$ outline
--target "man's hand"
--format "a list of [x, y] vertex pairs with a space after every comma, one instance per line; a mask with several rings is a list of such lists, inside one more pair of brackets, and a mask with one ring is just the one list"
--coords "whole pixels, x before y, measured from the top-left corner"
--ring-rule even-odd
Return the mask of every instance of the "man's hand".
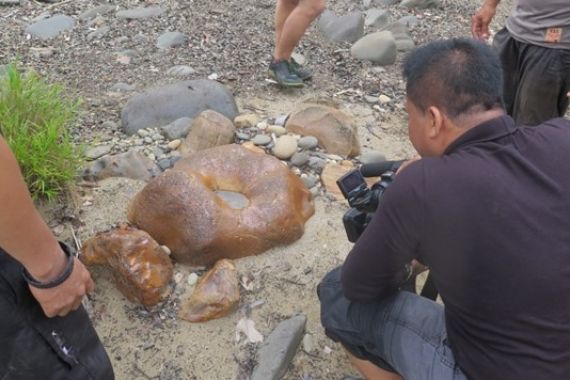
[[73, 310], [77, 310], [86, 294], [91, 293], [94, 289], [94, 284], [89, 273], [82, 263], [76, 258], [72, 258], [75, 260], [73, 270], [68, 279], [58, 286], [50, 289], [41, 289], [30, 286], [30, 290], [42, 308], [47, 317], [64, 316]]
[[473, 37], [480, 40], [488, 40], [490, 36], [489, 26], [496, 12], [498, 1], [487, 1], [475, 14], [472, 18], [472, 27], [471, 29]]

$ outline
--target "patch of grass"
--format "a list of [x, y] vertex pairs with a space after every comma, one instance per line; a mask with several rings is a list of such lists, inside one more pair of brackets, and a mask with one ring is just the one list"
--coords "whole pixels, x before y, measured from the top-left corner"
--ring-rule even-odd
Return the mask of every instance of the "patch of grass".
[[64, 191], [77, 174], [82, 162], [82, 147], [73, 144], [69, 131], [75, 120], [79, 101], [65, 97], [61, 86], [47, 83], [33, 72], [22, 74], [13, 64], [7, 66], [5, 74], [0, 76], [0, 130], [18, 161], [31, 194], [35, 199], [42, 198], [52, 199]]

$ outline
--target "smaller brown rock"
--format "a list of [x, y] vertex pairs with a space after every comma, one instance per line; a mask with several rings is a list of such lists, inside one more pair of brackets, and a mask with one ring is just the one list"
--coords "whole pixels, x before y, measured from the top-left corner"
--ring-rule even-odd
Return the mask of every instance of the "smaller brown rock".
[[107, 265], [112, 269], [114, 278], [118, 288], [130, 301], [140, 303], [146, 306], [152, 306], [161, 301], [168, 292], [168, 285], [173, 274], [173, 266], [166, 251], [147, 233], [122, 223], [118, 228], [98, 234], [84, 243], [80, 257], [81, 261], [86, 265]]
[[185, 139], [180, 146], [179, 150], [183, 156], [187, 156], [192, 153], [218, 146], [230, 144], [234, 142], [235, 127], [231, 120], [216, 111], [210, 110], [206, 110], [201, 113], [193, 120], [190, 131]]
[[239, 115], [234, 119], [234, 123], [237, 129], [238, 128], [248, 128], [255, 127], [258, 122], [259, 122], [259, 118], [256, 114], [250, 113], [249, 114], [245, 114]]
[[202, 322], [223, 317], [233, 311], [237, 305], [240, 297], [239, 290], [239, 285], [237, 273], [235, 266], [231, 260], [223, 259], [216, 262], [215, 266], [199, 280], [192, 294], [188, 300], [183, 306], [179, 314], [180, 318], [190, 322]]

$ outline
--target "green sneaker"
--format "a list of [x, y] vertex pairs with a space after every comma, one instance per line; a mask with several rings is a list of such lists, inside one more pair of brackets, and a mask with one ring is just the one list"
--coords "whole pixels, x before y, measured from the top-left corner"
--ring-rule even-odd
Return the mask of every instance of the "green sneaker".
[[304, 84], [297, 74], [291, 71], [288, 61], [284, 60], [273, 62], [270, 64], [268, 73], [270, 77], [277, 81], [281, 86], [288, 87], [302, 87]]
[[293, 57], [291, 57], [289, 63], [289, 67], [291, 72], [295, 73], [302, 80], [308, 80], [312, 78], [313, 74], [311, 70], [304, 68], [299, 63], [295, 61]]

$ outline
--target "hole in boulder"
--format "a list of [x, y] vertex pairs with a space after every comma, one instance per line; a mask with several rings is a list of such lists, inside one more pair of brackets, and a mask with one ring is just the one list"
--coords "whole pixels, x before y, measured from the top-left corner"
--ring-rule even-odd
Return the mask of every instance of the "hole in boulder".
[[237, 192], [220, 190], [214, 192], [227, 203], [230, 208], [235, 209], [241, 209], [246, 208], [249, 204], [249, 200], [246, 196], [242, 194]]

